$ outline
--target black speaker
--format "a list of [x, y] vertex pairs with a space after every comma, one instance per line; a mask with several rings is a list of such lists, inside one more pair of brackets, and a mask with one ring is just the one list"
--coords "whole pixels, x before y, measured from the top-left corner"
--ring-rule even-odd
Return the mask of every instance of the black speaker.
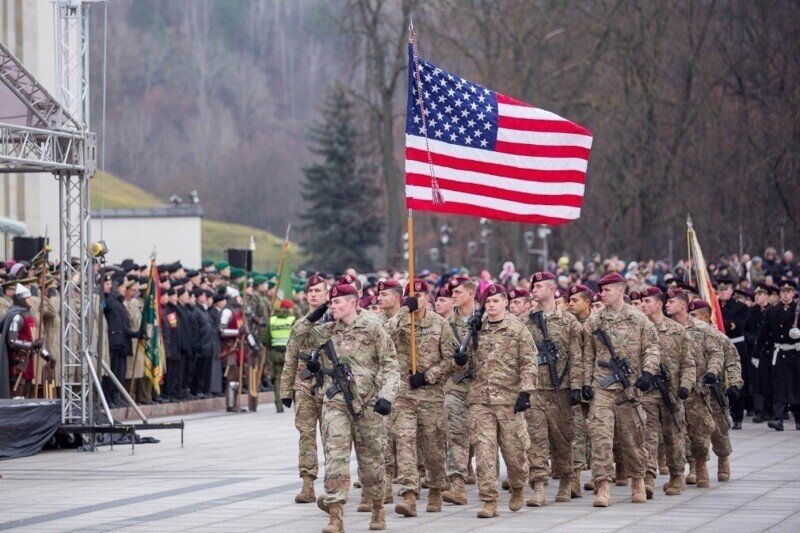
[[13, 259], [17, 261], [32, 261], [35, 256], [43, 250], [48, 241], [48, 239], [44, 237], [26, 237], [18, 236], [12, 238], [13, 248]]
[[251, 249], [226, 249], [227, 256], [227, 260], [231, 267], [242, 268], [249, 272], [252, 272], [252, 264], [253, 254]]

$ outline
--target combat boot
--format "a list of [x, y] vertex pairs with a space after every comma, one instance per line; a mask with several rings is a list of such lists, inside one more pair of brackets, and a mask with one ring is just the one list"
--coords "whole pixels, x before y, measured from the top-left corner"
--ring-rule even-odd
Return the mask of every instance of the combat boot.
[[330, 517], [328, 525], [322, 530], [322, 533], [344, 533], [343, 516], [343, 506], [341, 502], [329, 504], [329, 513]]
[[607, 507], [611, 504], [610, 489], [610, 482], [606, 480], [602, 480], [597, 483], [597, 494], [593, 501], [593, 507]]
[[301, 491], [296, 495], [295, 500], [296, 503], [312, 503], [316, 500], [314, 486], [314, 478], [311, 476], [303, 476], [303, 485]]
[[583, 489], [589, 491], [595, 491], [595, 485], [594, 480], [590, 478], [583, 486]]
[[502, 483], [502, 489], [506, 490], [506, 491], [510, 490], [511, 486], [509, 481], [506, 477]]
[[718, 481], [723, 482], [729, 481], [730, 477], [730, 469], [729, 456], [723, 457], [718, 457]]
[[684, 480], [687, 485], [696, 485], [697, 481], [697, 477], [695, 465], [694, 460], [689, 463], [689, 473]]
[[403, 500], [395, 505], [395, 512], [406, 517], [417, 517], [416, 504], [416, 497], [413, 492], [409, 491], [403, 495]]
[[467, 476], [465, 481], [467, 485], [472, 485], [476, 484], [476, 477], [474, 469], [472, 463], [472, 461], [469, 461], [468, 464], [467, 472]]
[[526, 505], [532, 507], [540, 507], [546, 505], [545, 490], [545, 484], [543, 480], [538, 480], [533, 482], [533, 494], [531, 498], [527, 501]]
[[562, 476], [559, 480], [559, 487], [554, 501], [561, 503], [571, 501], [571, 490], [572, 476], [568, 475], [566, 476]]
[[485, 502], [483, 508], [477, 512], [477, 518], [489, 518], [498, 517], [499, 513], [497, 509], [497, 502], [492, 501], [490, 502]]
[[512, 487], [508, 506], [511, 511], [515, 512], [520, 510], [525, 502], [524, 497], [523, 491], [524, 487], [517, 487], [519, 488]]
[[372, 503], [373, 503], [371, 499], [367, 497], [363, 489], [362, 490], [361, 499], [357, 508], [357, 512], [370, 512], [372, 508]]
[[570, 490], [570, 494], [571, 498], [581, 498], [582, 494], [580, 480], [581, 469], [574, 469], [574, 475], [571, 481]]
[[696, 484], [698, 488], [710, 488], [710, 483], [709, 474], [706, 461], [699, 461], [699, 459], [696, 463], [696, 468], [697, 480]]
[[369, 530], [386, 530], [386, 517], [384, 508], [383, 503], [379, 500], [373, 500], [372, 511], [371, 517], [369, 525]]
[[632, 478], [631, 490], [631, 503], [646, 503], [647, 498], [644, 480], [643, 478], [638, 477], [636, 478]]
[[388, 474], [385, 478], [384, 489], [384, 496], [383, 503], [385, 504], [389, 503], [393, 503], [394, 498], [393, 497], [393, 493], [392, 478]]
[[325, 503], [325, 494], [323, 494], [318, 497], [316, 502], [319, 509], [326, 513], [328, 515], [330, 511], [329, 504]]
[[441, 512], [442, 508], [442, 493], [441, 489], [435, 489], [431, 488], [433, 489], [429, 489], [428, 498], [428, 502], [426, 508], [426, 512]]
[[683, 483], [683, 474], [670, 474], [670, 479], [664, 486], [664, 491], [666, 495], [670, 496], [675, 495], [679, 495], [682, 493]]
[[653, 499], [654, 493], [655, 477], [651, 473], [647, 472], [644, 479], [645, 490], [647, 499]]
[[450, 489], [442, 493], [442, 497], [445, 502], [457, 505], [467, 505], [467, 496], [465, 490], [465, 480], [459, 475], [454, 475], [450, 477], [451, 483]]
[[622, 463], [618, 462], [615, 466], [616, 470], [615, 483], [616, 486], [628, 486], [628, 478], [624, 467]]

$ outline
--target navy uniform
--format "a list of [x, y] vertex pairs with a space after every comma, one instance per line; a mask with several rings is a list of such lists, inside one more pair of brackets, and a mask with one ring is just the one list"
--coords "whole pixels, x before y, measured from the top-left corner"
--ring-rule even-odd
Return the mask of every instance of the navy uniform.
[[758, 333], [765, 318], [767, 311], [770, 307], [768, 300], [769, 294], [778, 294], [778, 288], [764, 283], [758, 283], [756, 290], [756, 304], [749, 308], [747, 320], [745, 324], [745, 337], [750, 354], [749, 369], [750, 380], [749, 385], [753, 396], [754, 412], [753, 423], [761, 423], [772, 418], [772, 397], [771, 354], [762, 346], [757, 346]]
[[[733, 423], [733, 429], [740, 429], [744, 414], [745, 401], [749, 401], [750, 375], [749, 369], [751, 368], [749, 351], [746, 344], [745, 331], [749, 310], [748, 306], [732, 297], [726, 301], [720, 301], [720, 305], [726, 334], [736, 348], [739, 355], [744, 383], [740, 395], [735, 399], [731, 398], [730, 405], [730, 412]], [[717, 279], [718, 285], [728, 285], [733, 286], [733, 279], [721, 277]]]

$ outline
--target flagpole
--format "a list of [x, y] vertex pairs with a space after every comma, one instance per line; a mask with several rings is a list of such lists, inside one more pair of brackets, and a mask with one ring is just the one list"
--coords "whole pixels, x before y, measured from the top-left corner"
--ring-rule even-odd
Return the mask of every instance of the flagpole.
[[[414, 297], [414, 281], [415, 277], [414, 264], [414, 244], [413, 221], [413, 209], [409, 208], [407, 221], [408, 243], [408, 271], [409, 273], [408, 288], [409, 297]], [[413, 312], [409, 314], [410, 320], [410, 361], [411, 373], [415, 374], [417, 370], [416, 337], [415, 317]]]
[[284, 241], [279, 259], [278, 274], [275, 293], [272, 299], [272, 304], [273, 308], [275, 307], [277, 300], [278, 291], [280, 290], [280, 285], [283, 273], [286, 255], [288, 250], [290, 229], [291, 229], [291, 223], [287, 224], [287, 228]]

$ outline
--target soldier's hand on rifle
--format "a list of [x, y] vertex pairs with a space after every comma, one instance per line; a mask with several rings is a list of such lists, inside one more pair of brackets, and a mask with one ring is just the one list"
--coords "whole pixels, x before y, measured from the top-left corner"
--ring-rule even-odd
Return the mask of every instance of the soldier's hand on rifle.
[[653, 376], [650, 372], [642, 371], [641, 375], [636, 381], [634, 385], [637, 388], [641, 391], [644, 392], [648, 391], [651, 387]]
[[321, 369], [321, 365], [318, 359], [310, 359], [306, 362], [306, 366], [309, 371], [310, 372], [316, 374]]
[[734, 386], [730, 386], [726, 391], [726, 395], [729, 397], [731, 401], [737, 401], [740, 395], [740, 390], [738, 387]]
[[457, 350], [454, 357], [455, 362], [458, 366], [462, 366], [462, 367], [466, 365], [468, 361], [468, 357], [465, 351], [463, 353], [459, 350]]
[[581, 403], [581, 390], [579, 389], [571, 389], [570, 392], [569, 402], [571, 406], [575, 406]]
[[376, 402], [374, 407], [374, 411], [383, 416], [389, 415], [391, 411], [391, 403], [385, 399], [379, 398]]
[[328, 303], [323, 303], [318, 307], [314, 310], [308, 313], [307, 317], [306, 317], [308, 321], [313, 323], [318, 321], [325, 314], [328, 309]]
[[678, 396], [681, 400], [685, 400], [688, 398], [690, 391], [685, 387], [680, 387], [678, 392]]
[[282, 398], [281, 403], [287, 408], [291, 408], [292, 402], [293, 402], [292, 398]]
[[514, 407], [514, 413], [520, 413], [525, 411], [531, 407], [530, 400], [530, 393], [524, 391], [519, 393], [519, 394]]
[[44, 340], [41, 338], [34, 340], [31, 345], [32, 350], [37, 350], [41, 348], [44, 344]]
[[425, 377], [425, 372], [418, 372], [410, 376], [409, 380], [410, 386], [412, 390], [419, 388], [427, 384]]
[[712, 372], [708, 372], [704, 375], [703, 379], [703, 383], [708, 385], [712, 385], [716, 383], [717, 381], [717, 375]]
[[419, 307], [417, 298], [413, 296], [409, 296], [405, 298], [403, 305], [403, 306], [407, 307], [410, 312], [414, 312], [414, 311], [418, 310]]
[[594, 392], [592, 387], [588, 385], [584, 385], [581, 390], [581, 393], [584, 400], [588, 401], [592, 400], [594, 396]]

